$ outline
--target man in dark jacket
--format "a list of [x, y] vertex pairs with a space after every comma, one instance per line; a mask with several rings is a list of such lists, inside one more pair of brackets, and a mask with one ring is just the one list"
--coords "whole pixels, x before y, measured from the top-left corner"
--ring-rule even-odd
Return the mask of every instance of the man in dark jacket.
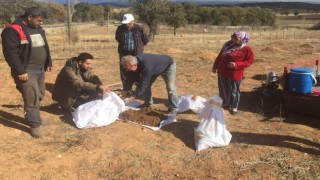
[[17, 88], [22, 95], [24, 102], [25, 117], [30, 127], [31, 135], [36, 138], [39, 138], [43, 136], [40, 126], [42, 124], [42, 120], [40, 116], [40, 102], [43, 98], [45, 93], [45, 71], [52, 71], [52, 63], [48, 45], [44, 30], [40, 27], [47, 16], [46, 12], [38, 7], [31, 7], [25, 11], [24, 15], [18, 18], [14, 23], [7, 26], [1, 34], [2, 39], [3, 53], [6, 60], [11, 69], [11, 75], [13, 78]]
[[91, 54], [87, 53], [82, 53], [77, 57], [75, 57], [68, 59], [65, 65], [62, 69], [58, 75], [54, 85], [54, 89], [52, 95], [52, 99], [58, 102], [61, 107], [70, 112], [73, 108], [77, 108], [80, 105], [85, 103], [99, 98], [99, 93], [111, 92], [107, 86], [102, 85], [102, 83], [98, 76], [92, 72], [92, 62], [94, 58]]
[[[134, 18], [132, 14], [125, 14], [122, 21], [122, 25], [118, 26], [118, 27], [115, 34], [115, 38], [118, 42], [118, 51], [120, 59], [120, 61], [122, 57], [126, 55], [130, 55], [135, 56], [140, 54], [143, 53], [144, 49], [144, 45], [146, 45], [149, 41], [148, 36], [143, 27], [136, 24], [135, 23]], [[126, 72], [120, 64], [120, 75], [123, 86], [127, 76]]]
[[121, 59], [121, 64], [125, 70], [129, 71], [133, 73], [126, 81], [124, 88], [124, 91], [127, 92], [131, 91], [133, 84], [137, 81], [139, 82], [136, 90], [125, 99], [125, 102], [129, 102], [138, 97], [144, 96], [144, 106], [149, 106], [153, 104], [151, 89], [152, 84], [153, 84], [159, 75], [161, 75], [166, 83], [169, 105], [169, 114], [176, 115], [178, 109], [178, 105], [179, 101], [177, 93], [175, 84], [176, 72], [176, 64], [170, 56], [157, 54], [141, 54], [137, 56], [133, 56], [129, 55], [125, 56]]

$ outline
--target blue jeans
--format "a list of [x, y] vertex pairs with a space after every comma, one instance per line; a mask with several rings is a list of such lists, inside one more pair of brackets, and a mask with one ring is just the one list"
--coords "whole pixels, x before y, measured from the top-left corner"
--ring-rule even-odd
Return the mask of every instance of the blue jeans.
[[[162, 74], [160, 74], [164, 80], [166, 84], [166, 88], [168, 96], [168, 99], [169, 111], [177, 111], [178, 109], [179, 99], [177, 93], [175, 84], [176, 72], [176, 64], [175, 62], [167, 68]], [[148, 87], [147, 88], [144, 94], [144, 100], [146, 105], [150, 105], [154, 103], [153, 102], [151, 88], [152, 85], [157, 78], [159, 76], [153, 76]]]
[[31, 128], [39, 127], [42, 123], [42, 119], [40, 117], [40, 102], [43, 98], [45, 93], [45, 75], [44, 68], [39, 68], [37, 69], [27, 70], [28, 76], [28, 81], [21, 81], [18, 79], [18, 75], [16, 73], [12, 72], [12, 77], [13, 77], [16, 84], [16, 87], [22, 95], [24, 103], [24, 105], [25, 117], [28, 123]]

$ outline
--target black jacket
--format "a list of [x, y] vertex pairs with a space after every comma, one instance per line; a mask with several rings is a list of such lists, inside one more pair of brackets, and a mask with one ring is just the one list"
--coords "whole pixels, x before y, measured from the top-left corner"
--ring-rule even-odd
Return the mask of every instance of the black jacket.
[[[26, 72], [26, 68], [28, 64], [30, 53], [32, 48], [30, 35], [24, 30], [24, 26], [22, 22], [22, 18], [18, 18], [14, 23], [15, 24], [21, 25], [22, 29], [26, 35], [27, 37], [27, 41], [21, 41], [20, 35], [16, 30], [9, 26], [4, 28], [4, 29], [1, 34], [3, 50], [3, 52], [5, 59], [9, 65], [11, 69], [12, 70], [19, 75], [27, 73]], [[50, 54], [49, 48], [45, 34], [45, 32], [41, 27], [37, 27], [38, 32], [40, 33], [45, 42], [45, 47], [47, 55], [47, 58], [45, 62], [45, 69], [48, 67], [52, 67], [52, 62]]]
[[[135, 24], [134, 25], [132, 28], [133, 34], [134, 34], [135, 44], [135, 51], [133, 55], [137, 55], [143, 53], [144, 49], [144, 45], [146, 45], [149, 41], [147, 34], [142, 26]], [[125, 39], [125, 35], [124, 35], [127, 30], [127, 29], [126, 25], [119, 25], [117, 29], [115, 34], [115, 38], [118, 42], [118, 53], [121, 55], [119, 56], [128, 55], [124, 53], [123, 48]]]

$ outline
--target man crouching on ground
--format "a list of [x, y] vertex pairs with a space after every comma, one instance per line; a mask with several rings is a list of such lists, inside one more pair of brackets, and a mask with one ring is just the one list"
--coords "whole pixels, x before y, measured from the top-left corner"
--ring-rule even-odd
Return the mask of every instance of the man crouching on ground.
[[87, 102], [94, 100], [99, 99], [99, 93], [103, 93], [111, 91], [108, 86], [104, 86], [98, 76], [92, 72], [92, 63], [94, 58], [91, 54], [87, 53], [81, 53], [78, 57], [74, 57], [70, 59], [68, 59], [65, 65], [62, 69], [58, 75], [54, 85], [54, 89], [52, 95], [52, 99], [58, 102], [63, 109], [67, 111], [71, 111], [81, 105]]

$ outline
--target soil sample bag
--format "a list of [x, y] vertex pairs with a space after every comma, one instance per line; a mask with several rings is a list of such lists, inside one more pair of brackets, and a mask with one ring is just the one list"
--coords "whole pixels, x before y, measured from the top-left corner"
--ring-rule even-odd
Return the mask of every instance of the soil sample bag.
[[200, 113], [203, 109], [205, 106], [205, 102], [208, 100], [204, 98], [199, 96], [191, 95], [183, 95], [179, 97], [179, 101], [178, 112], [184, 112], [190, 109], [192, 111], [195, 113]]
[[219, 96], [215, 95], [208, 99], [208, 100], [205, 104], [205, 106], [200, 115], [201, 119], [202, 118], [200, 123], [196, 129], [195, 127], [194, 134], [196, 150], [198, 151], [206, 149], [212, 147], [220, 147], [229, 145], [232, 136], [228, 130], [226, 128], [223, 109], [222, 108], [222, 100]]
[[113, 92], [109, 92], [111, 93], [106, 93], [103, 95], [103, 99], [96, 100], [92, 101], [89, 102], [79, 106], [72, 114], [73, 116], [73, 120], [75, 124], [78, 128], [90, 128], [104, 126], [108, 125], [114, 122], [118, 118], [120, 113], [124, 111], [125, 111], [125, 105], [123, 100], [117, 95]]

